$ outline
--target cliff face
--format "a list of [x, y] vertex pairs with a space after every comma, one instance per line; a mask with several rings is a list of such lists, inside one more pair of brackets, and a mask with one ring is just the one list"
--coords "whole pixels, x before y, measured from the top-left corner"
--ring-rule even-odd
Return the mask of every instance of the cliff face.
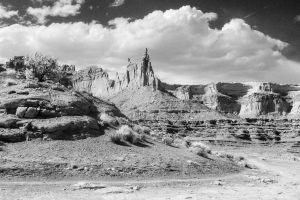
[[169, 87], [169, 91], [178, 98], [183, 100], [192, 99], [201, 99], [205, 105], [220, 112], [233, 113], [245, 118], [254, 118], [263, 116], [270, 117], [281, 117], [300, 118], [300, 86], [296, 85], [283, 85], [271, 83], [257, 83], [221, 83], [196, 86], [182, 86], [174, 88]]
[[[119, 95], [127, 91], [135, 91], [140, 89], [146, 87], [154, 92], [158, 91], [170, 96], [180, 101], [188, 101], [192, 102], [200, 107], [205, 106], [209, 109], [215, 110], [222, 114], [231, 114], [244, 118], [269, 117], [279, 117], [300, 118], [300, 85], [285, 85], [270, 83], [259, 83], [255, 82], [245, 83], [215, 83], [204, 85], [171, 85], [166, 83], [162, 83], [155, 75], [150, 60], [147, 49], [139, 66], [130, 62], [124, 75], [116, 74], [116, 79], [110, 79], [107, 73], [100, 68], [93, 67], [78, 72], [74, 75], [73, 82], [74, 88], [80, 91], [87, 91], [95, 96], [110, 99], [119, 105], [118, 99], [122, 99]], [[144, 99], [145, 103], [152, 104], [150, 100]], [[126, 98], [130, 103], [130, 98]], [[112, 97], [118, 96], [116, 99]]]

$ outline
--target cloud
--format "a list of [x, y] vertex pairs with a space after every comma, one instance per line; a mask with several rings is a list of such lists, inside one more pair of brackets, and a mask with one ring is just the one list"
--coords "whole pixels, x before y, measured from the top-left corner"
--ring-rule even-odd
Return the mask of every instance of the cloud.
[[14, 16], [18, 16], [18, 11], [16, 10], [9, 10], [0, 3], [0, 19], [6, 18], [6, 19], [10, 18]]
[[114, 2], [109, 6], [112, 7], [118, 7], [123, 5], [124, 3], [125, 5], [125, 0], [114, 0]]
[[55, 56], [63, 62], [76, 65], [82, 67], [92, 65], [97, 65], [113, 71], [120, 71], [127, 63], [127, 58], [139, 63], [145, 48], [149, 48], [152, 64], [158, 76], [164, 81], [175, 83], [195, 84], [220, 81], [236, 81], [240, 82], [257, 81], [269, 81], [285, 83], [299, 83], [300, 71], [300, 64], [284, 57], [281, 52], [288, 44], [273, 38], [253, 29], [241, 19], [233, 19], [220, 29], [211, 29], [209, 23], [217, 18], [217, 13], [205, 13], [190, 6], [186, 6], [176, 10], [156, 11], [149, 14], [142, 19], [133, 20], [122, 18], [117, 18], [109, 22], [110, 26], [106, 27], [95, 21], [91, 23], [78, 22], [74, 23], [53, 23], [47, 26], [43, 25], [25, 26], [17, 24], [0, 28], [0, 56], [7, 59], [15, 55], [25, 55], [38, 51], [48, 55]]
[[[54, 6], [44, 6], [37, 8], [29, 7], [27, 10], [27, 14], [31, 15], [35, 17], [38, 23], [43, 24], [47, 21], [47, 17], [50, 16], [59, 16], [61, 17], [74, 16], [80, 13], [79, 11], [82, 5], [85, 1], [86, 0], [58, 0], [52, 5]], [[34, 0], [36, 1], [41, 3], [41, 1], [39, 0]]]
[[300, 22], [300, 15], [296, 15], [298, 16], [295, 16], [295, 20], [296, 22]]

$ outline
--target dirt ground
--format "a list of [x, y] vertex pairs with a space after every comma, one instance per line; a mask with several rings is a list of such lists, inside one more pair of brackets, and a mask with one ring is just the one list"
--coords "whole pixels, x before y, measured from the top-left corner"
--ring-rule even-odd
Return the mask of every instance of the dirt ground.
[[223, 199], [238, 199], [258, 199], [265, 200], [269, 199], [300, 200], [300, 162], [299, 155], [294, 155], [286, 152], [286, 146], [253, 146], [243, 147], [213, 146], [211, 149], [244, 156], [250, 164], [257, 167], [254, 169], [248, 169], [239, 173], [224, 176], [189, 179], [165, 179], [163, 178], [135, 180], [124, 180], [108, 181], [102, 180], [60, 181], [28, 182], [4, 181], [0, 182], [0, 200], [6, 200], [17, 199], [21, 200], [34, 199], [53, 200], [70, 199], [74, 200], [85, 199], [96, 200], [125, 199], [132, 200], [153, 199], [157, 200], [164, 199]]

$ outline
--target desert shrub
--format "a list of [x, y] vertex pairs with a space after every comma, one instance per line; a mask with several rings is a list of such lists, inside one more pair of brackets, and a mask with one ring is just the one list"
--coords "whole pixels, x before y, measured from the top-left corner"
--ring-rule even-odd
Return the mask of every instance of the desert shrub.
[[172, 145], [174, 141], [174, 139], [170, 137], [166, 136], [162, 138], [162, 142], [167, 145], [169, 146], [173, 146]]
[[116, 132], [121, 135], [122, 135], [122, 137], [124, 140], [134, 144], [134, 143], [138, 142], [136, 141], [138, 140], [136, 135], [137, 135], [133, 130], [132, 128], [127, 125], [122, 125], [124, 126], [121, 126], [119, 130]]
[[211, 154], [212, 152], [210, 148], [210, 147], [203, 143], [198, 141], [196, 142], [191, 142], [188, 140], [186, 141], [185, 142], [185, 146], [188, 147], [189, 151], [190, 151], [198, 155], [203, 157], [208, 158], [208, 154]]
[[197, 147], [203, 149], [208, 153], [210, 154], [211, 152], [211, 150], [209, 146], [199, 141], [191, 143], [191, 147]]
[[234, 160], [235, 157], [231, 154], [224, 152], [220, 151], [216, 151], [212, 153], [214, 154], [214, 155], [219, 157], [222, 158], [227, 159], [231, 161], [235, 161]]
[[31, 74], [34, 78], [37, 78], [40, 82], [48, 80], [54, 80], [52, 81], [57, 82], [60, 80], [64, 77], [64, 73], [59, 65], [57, 61], [57, 59], [51, 57], [45, 56], [39, 53], [36, 53], [32, 56], [27, 56], [24, 58], [24, 62], [26, 67], [26, 71], [27, 77]]
[[208, 158], [208, 153], [205, 149], [198, 147], [190, 147], [189, 150], [190, 151], [195, 154], [203, 157]]
[[132, 128], [127, 125], [124, 125], [120, 127], [118, 131], [117, 129], [116, 136], [116, 140], [120, 140], [118, 138], [120, 137], [122, 142], [128, 142], [132, 144], [137, 144], [143, 141], [143, 139], [145, 139], [143, 134], [139, 134], [132, 129]]
[[122, 143], [122, 135], [121, 135], [117, 133], [110, 135], [110, 138], [111, 142], [116, 143], [114, 144], [118, 144]]
[[189, 138], [185, 138], [183, 142], [183, 145], [187, 148], [189, 148], [191, 145], [191, 140]]

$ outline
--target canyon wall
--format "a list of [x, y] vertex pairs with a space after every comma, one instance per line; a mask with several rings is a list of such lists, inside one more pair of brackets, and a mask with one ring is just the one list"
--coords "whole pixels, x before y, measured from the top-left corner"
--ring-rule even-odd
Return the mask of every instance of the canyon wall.
[[300, 85], [284, 85], [272, 83], [262, 83], [252, 82], [250, 83], [221, 83], [198, 86], [179, 86], [172, 90], [167, 90], [178, 98], [185, 100], [190, 99], [201, 99], [206, 106], [221, 112], [238, 114], [239, 116], [244, 118], [269, 117], [282, 117], [299, 118], [300, 116], [299, 110], [300, 102]]
[[[92, 67], [76, 72], [73, 78], [73, 87], [80, 91], [85, 91], [90, 93], [97, 97], [108, 99], [117, 99], [115, 96], [125, 91], [136, 91], [144, 87], [148, 87], [154, 92], [158, 91], [164, 93], [164, 98], [169, 95], [172, 98], [183, 101], [191, 101], [199, 107], [205, 106], [209, 109], [216, 111], [222, 114], [229, 114], [238, 116], [244, 118], [273, 117], [278, 118], [300, 118], [300, 86], [284, 84], [251, 82], [247, 83], [214, 83], [203, 85], [173, 85], [162, 82], [156, 77], [147, 50], [146, 50], [140, 65], [129, 62], [125, 74], [122, 75], [117, 73], [115, 79], [110, 79], [107, 73], [102, 68]], [[152, 100], [142, 99], [150, 104]], [[117, 100], [114, 103], [118, 104]]]

